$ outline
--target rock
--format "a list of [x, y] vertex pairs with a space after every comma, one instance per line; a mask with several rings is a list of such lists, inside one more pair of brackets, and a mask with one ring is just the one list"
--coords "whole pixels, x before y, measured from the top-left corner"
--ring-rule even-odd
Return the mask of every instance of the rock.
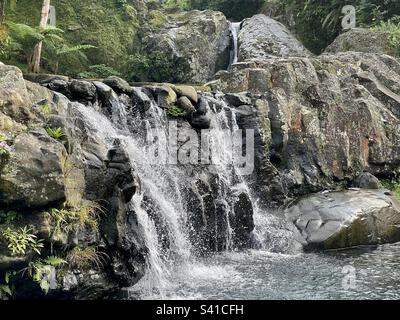
[[189, 121], [192, 127], [196, 129], [209, 129], [211, 124], [211, 119], [206, 115], [198, 115], [194, 114], [190, 119]]
[[378, 178], [377, 178], [373, 175], [369, 173], [365, 172], [355, 179], [353, 186], [357, 188], [368, 189], [379, 189], [380, 187], [380, 183]]
[[168, 14], [160, 23], [147, 33], [143, 40], [146, 52], [161, 52], [169, 64], [174, 66], [174, 70], [163, 81], [175, 83], [204, 83], [211, 79], [216, 72], [223, 69], [227, 69], [230, 58], [230, 36], [229, 23], [222, 13], [207, 10], [203, 11], [193, 11], [176, 13], [170, 16]]
[[190, 115], [197, 111], [196, 110], [194, 106], [192, 104], [190, 100], [185, 96], [181, 97], [180, 97], [177, 102], [177, 106], [181, 108], [183, 110], [189, 115]]
[[70, 81], [69, 77], [60, 75], [46, 74], [39, 73], [41, 74], [33, 73], [27, 73], [29, 74], [24, 74], [24, 79], [29, 80], [29, 81], [43, 85], [49, 84], [56, 81], [68, 82]]
[[236, 107], [238, 107], [244, 105], [251, 105], [252, 103], [251, 97], [246, 93], [227, 93], [226, 95], [225, 93], [225, 98], [228, 103]]
[[386, 54], [395, 54], [389, 43], [389, 33], [373, 31], [369, 29], [359, 28], [354, 28], [340, 35], [335, 39], [333, 43], [326, 48], [325, 53], [334, 54], [341, 52], [352, 51], [369, 53]]
[[284, 25], [262, 14], [258, 14], [246, 20], [242, 23], [242, 27], [239, 34], [239, 48], [238, 61], [240, 62], [252, 59], [256, 59], [267, 58], [272, 56], [277, 57], [286, 57], [290, 56], [305, 57], [311, 55], [309, 51], [290, 33]]
[[367, 245], [400, 242], [400, 203], [392, 197], [387, 195], [381, 190], [363, 190], [351, 190], [340, 192], [332, 192], [313, 195], [303, 198], [284, 212], [288, 220], [292, 221], [301, 232], [309, 247], [314, 248], [332, 249], [345, 248], [361, 245]]
[[104, 83], [110, 87], [116, 92], [119, 93], [123, 93], [130, 94], [132, 91], [132, 89], [128, 82], [127, 82], [123, 79], [115, 76], [111, 76], [104, 80], [103, 81]]
[[67, 81], [59, 79], [55, 79], [51, 81], [47, 83], [46, 82], [46, 87], [51, 90], [56, 91], [62, 93], [66, 95], [69, 95], [69, 84]]
[[[100, 99], [108, 99], [112, 96], [113, 92], [113, 89], [105, 83], [97, 81], [93, 81], [93, 83], [95, 86], [97, 90], [98, 96], [99, 94]], [[57, 91], [59, 90], [54, 90]]]
[[197, 104], [198, 102], [198, 96], [197, 92], [194, 87], [190, 86], [180, 85], [175, 85], [171, 87], [176, 93], [178, 96], [179, 97], [187, 97], [192, 103]]
[[133, 92], [132, 93], [132, 100], [134, 103], [134, 108], [139, 111], [141, 112], [145, 112], [150, 109], [151, 105], [155, 102], [150, 98], [151, 94], [150, 90], [149, 90], [145, 88], [134, 88], [136, 87], [132, 88]]
[[14, 142], [10, 159], [3, 169], [0, 178], [0, 204], [3, 206], [9, 206], [27, 208], [38, 208], [53, 204], [60, 203], [66, 199], [63, 170], [63, 165], [66, 155], [66, 151], [63, 145], [55, 140], [49, 137], [44, 129], [38, 129], [17, 136]]
[[97, 92], [96, 88], [93, 83], [86, 81], [77, 80], [73, 80], [70, 84], [69, 88], [71, 95], [71, 97], [75, 100], [77, 100], [94, 101], [96, 97], [96, 92]]
[[209, 108], [209, 105], [206, 99], [202, 99], [201, 97], [199, 104], [196, 107], [196, 114], [199, 115], [204, 115], [208, 112]]
[[152, 86], [144, 87], [153, 91], [155, 94], [157, 98], [157, 102], [159, 106], [165, 109], [168, 109], [169, 107], [177, 102], [177, 95], [173, 89], [167, 85], [163, 85], [161, 86]]

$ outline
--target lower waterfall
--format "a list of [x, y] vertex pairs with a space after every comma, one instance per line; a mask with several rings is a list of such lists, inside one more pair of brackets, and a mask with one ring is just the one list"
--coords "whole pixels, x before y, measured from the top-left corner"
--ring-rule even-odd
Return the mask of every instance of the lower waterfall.
[[[69, 105], [67, 117], [77, 120], [69, 123], [84, 122], [79, 127], [90, 131], [90, 138], [111, 150], [117, 145], [124, 150], [138, 180], [136, 193], [127, 205], [127, 221], [134, 231], [126, 237], [138, 247], [142, 258], [136, 283], [127, 287], [117, 294], [118, 298], [133, 299], [318, 299], [345, 298], [398, 298], [395, 283], [400, 276], [394, 257], [398, 256], [400, 249], [399, 244], [381, 246], [374, 251], [364, 247], [342, 252], [302, 254], [302, 246], [295, 226], [284, 221], [282, 212], [274, 212], [264, 206], [255, 189], [257, 185], [251, 184], [252, 175], [243, 174], [243, 162], [232, 159], [255, 147], [247, 139], [249, 132], [241, 132], [240, 147], [238, 151], [230, 138], [243, 127], [247, 127], [243, 121], [243, 109], [232, 107], [225, 95], [218, 93], [201, 93], [198, 107], [210, 119], [210, 130], [194, 130], [187, 119], [169, 116], [166, 110], [159, 107], [155, 96], [146, 88], [133, 88], [138, 99], [132, 104], [121, 96], [112, 95], [107, 102], [84, 105], [74, 102]], [[344, 273], [349, 268], [357, 268], [357, 288], [346, 291], [342, 284]], [[198, 143], [207, 147], [199, 149]], [[378, 286], [382, 291], [374, 291]]]
[[[282, 236], [274, 228], [275, 223], [266, 212], [258, 208], [246, 180], [246, 176], [241, 174], [241, 163], [234, 161], [236, 147], [240, 155], [244, 152], [242, 142], [248, 140], [241, 137], [238, 147], [231, 139], [234, 132], [239, 131], [235, 110], [218, 94], [204, 93], [201, 98], [211, 121], [211, 129], [202, 131], [201, 135], [191, 127], [186, 120], [169, 117], [166, 111], [159, 107], [154, 98], [148, 95], [147, 106], [139, 105], [129, 107], [118, 99], [112, 99], [110, 114], [106, 115], [92, 108], [75, 103], [73, 110], [80, 113], [80, 117], [87, 121], [87, 127], [97, 134], [97, 138], [107, 142], [111, 148], [115, 140], [119, 141], [127, 153], [140, 183], [140, 187], [128, 205], [130, 213], [135, 215], [141, 240], [146, 248], [145, 258], [146, 264], [145, 274], [136, 285], [125, 290], [129, 299], [171, 298], [171, 288], [176, 287], [176, 274], [186, 274], [188, 279], [193, 274], [226, 272], [218, 268], [208, 271], [198, 260], [215, 252], [233, 252], [238, 249], [253, 248], [270, 249], [269, 244], [277, 242], [272, 239], [272, 233]], [[144, 94], [143, 89], [136, 88], [138, 94]], [[206, 148], [198, 149], [200, 141]], [[170, 139], [175, 134], [178, 140]], [[242, 228], [249, 231], [241, 233]], [[245, 221], [241, 220], [243, 216], [247, 217]], [[254, 227], [254, 219], [258, 225]]]

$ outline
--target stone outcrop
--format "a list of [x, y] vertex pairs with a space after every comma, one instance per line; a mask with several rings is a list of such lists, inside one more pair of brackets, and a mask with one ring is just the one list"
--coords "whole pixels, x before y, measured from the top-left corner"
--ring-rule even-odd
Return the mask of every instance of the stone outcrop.
[[152, 29], [143, 39], [143, 44], [146, 52], [160, 51], [174, 66], [173, 74], [170, 79], [165, 79], [165, 81], [182, 83], [204, 83], [210, 80], [218, 70], [226, 70], [229, 64], [231, 40], [230, 35], [229, 23], [222, 13], [207, 10], [201, 11], [194, 11], [177, 13], [172, 15], [166, 15], [159, 25]]
[[387, 243], [392, 243], [400, 241], [400, 203], [384, 190], [371, 190], [353, 189], [342, 192], [331, 192], [312, 195], [301, 199], [295, 204], [285, 211], [286, 217], [296, 225], [310, 248], [336, 249], [352, 247], [360, 245], [371, 245]]
[[214, 87], [228, 93], [248, 92], [252, 99], [251, 103], [236, 102], [236, 106], [241, 108], [247, 104], [247, 115], [238, 110], [247, 126], [259, 128], [264, 145], [259, 151], [258, 180], [270, 199], [272, 194], [286, 196], [300, 195], [320, 190], [346, 186], [363, 172], [367, 171], [379, 177], [388, 177], [398, 172], [399, 114], [398, 110], [399, 98], [400, 64], [396, 59], [386, 55], [349, 52], [335, 55], [323, 55], [317, 58], [273, 58], [261, 60], [253, 60], [236, 64], [230, 72], [220, 73]]
[[239, 47], [238, 60], [239, 62], [251, 59], [260, 59], [272, 57], [286, 57], [293, 56], [304, 57], [312, 55], [289, 31], [283, 24], [262, 14], [259, 14], [245, 20], [242, 24], [238, 41]]

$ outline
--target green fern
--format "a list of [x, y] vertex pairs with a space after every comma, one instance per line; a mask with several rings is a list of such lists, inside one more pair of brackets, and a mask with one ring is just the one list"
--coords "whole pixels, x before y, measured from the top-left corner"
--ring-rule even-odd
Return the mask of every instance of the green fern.
[[67, 264], [67, 261], [59, 257], [55, 256], [50, 256], [43, 260], [42, 259], [43, 263], [44, 263], [51, 266], [58, 267]]
[[187, 115], [187, 112], [183, 110], [177, 106], [173, 105], [168, 109], [167, 114], [172, 117], [182, 117]]
[[43, 239], [37, 239], [37, 236], [32, 233], [32, 228], [24, 227], [17, 230], [12, 229], [9, 227], [2, 232], [2, 237], [3, 236], [12, 255], [24, 255], [30, 250], [40, 254], [41, 250], [44, 246]]
[[46, 130], [50, 137], [51, 137], [59, 141], [64, 142], [66, 137], [66, 136], [60, 127], [56, 128], [47, 128]]

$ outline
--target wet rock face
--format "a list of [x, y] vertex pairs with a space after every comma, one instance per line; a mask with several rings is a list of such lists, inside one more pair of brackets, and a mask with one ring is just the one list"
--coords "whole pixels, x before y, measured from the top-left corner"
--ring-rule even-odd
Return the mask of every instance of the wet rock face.
[[229, 23], [223, 14], [219, 12], [207, 11], [194, 11], [179, 13], [172, 16], [168, 16], [160, 27], [153, 30], [143, 39], [146, 52], [161, 51], [174, 66], [173, 73], [169, 79], [164, 79], [167, 81], [181, 83], [204, 83], [210, 80], [217, 71], [226, 69], [229, 65], [231, 40], [230, 36]]
[[241, 30], [239, 34], [239, 54], [238, 56], [239, 62], [251, 59], [259, 59], [271, 57], [287, 57], [291, 56], [304, 57], [312, 55], [289, 31], [284, 25], [279, 22], [264, 15], [260, 14], [247, 19], [243, 22]]
[[[77, 246], [81, 248], [94, 247], [102, 252], [107, 259], [99, 270], [73, 270], [70, 277], [72, 281], [61, 281], [56, 284], [52, 293], [75, 297], [106, 297], [121, 285], [132, 286], [144, 274], [144, 245], [140, 240], [135, 219], [135, 213], [126, 206], [137, 191], [138, 179], [126, 153], [125, 148], [118, 139], [112, 141], [106, 140], [105, 121], [95, 109], [117, 115], [120, 110], [119, 98], [111, 88], [104, 84], [85, 81], [77, 81], [66, 78], [43, 76], [37, 81], [42, 81], [43, 86], [50, 87], [68, 95], [74, 100], [85, 102], [86, 106], [77, 102], [72, 102], [62, 95], [48, 90], [43, 87], [24, 80], [21, 73], [17, 68], [0, 65], [0, 128], [1, 140], [8, 150], [6, 156], [1, 155], [0, 170], [0, 210], [17, 210], [22, 218], [10, 227], [17, 228], [28, 226], [41, 239], [45, 240], [45, 251], [53, 240], [55, 250], [70, 250]], [[72, 207], [79, 207], [82, 203], [99, 201], [98, 228], [86, 228], [73, 232], [67, 232], [56, 239], [51, 240], [52, 224], [45, 212], [61, 206], [65, 201]], [[29, 251], [26, 256], [11, 255], [2, 237], [0, 237], [0, 271], [22, 268], [34, 257]], [[64, 138], [51, 137], [46, 130], [59, 128]], [[1, 220], [0, 232], [10, 224], [4, 225]], [[86, 289], [92, 292], [94, 296], [84, 293]]]
[[286, 217], [296, 225], [310, 248], [317, 248], [330, 249], [345, 248], [360, 245], [367, 245], [399, 242], [400, 238], [400, 230], [399, 226], [400, 218], [400, 205], [398, 201], [381, 190], [371, 190], [354, 189], [342, 192], [334, 192], [312, 195], [304, 198], [300, 200], [294, 205], [285, 211]]
[[264, 128], [263, 139], [268, 141], [260, 151], [261, 160], [256, 167], [267, 177], [262, 185], [270, 188], [265, 197], [269, 199], [275, 198], [279, 195], [292, 197], [331, 188], [346, 187], [364, 171], [377, 176], [390, 176], [399, 170], [398, 154], [400, 137], [398, 108], [400, 87], [400, 65], [397, 60], [389, 56], [363, 53], [348, 52], [335, 55], [323, 55], [317, 58], [274, 58], [237, 63], [229, 73], [221, 74], [216, 87], [225, 92], [248, 92], [254, 97], [261, 96], [262, 104], [255, 105], [256, 98], [251, 104], [250, 109], [254, 111], [254, 116], [248, 116], [246, 122], [255, 122], [259, 128]]

